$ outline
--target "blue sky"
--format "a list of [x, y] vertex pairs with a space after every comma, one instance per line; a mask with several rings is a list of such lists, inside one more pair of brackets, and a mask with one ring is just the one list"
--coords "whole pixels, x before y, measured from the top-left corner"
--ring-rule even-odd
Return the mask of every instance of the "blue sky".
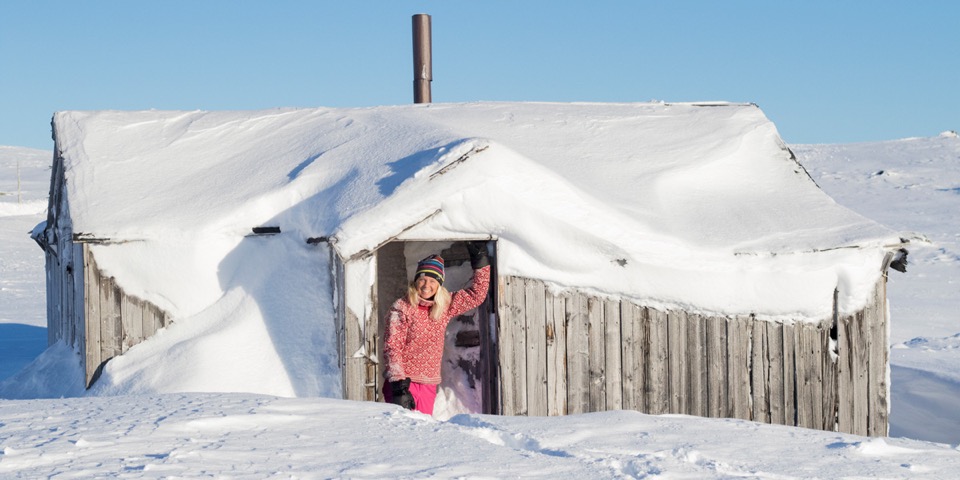
[[844, 143], [936, 135], [945, 130], [960, 130], [960, 1], [784, 2], [762, 1], [455, 1], [222, 1], [51, 1], [5, 0], [0, 9], [0, 144], [52, 149], [49, 122], [54, 111], [84, 109], [256, 109], [277, 107], [364, 106], [412, 103], [411, 15], [428, 12], [433, 20], [433, 102], [457, 102], [487, 100], [520, 101], [676, 102], [721, 100], [758, 103], [788, 143]]

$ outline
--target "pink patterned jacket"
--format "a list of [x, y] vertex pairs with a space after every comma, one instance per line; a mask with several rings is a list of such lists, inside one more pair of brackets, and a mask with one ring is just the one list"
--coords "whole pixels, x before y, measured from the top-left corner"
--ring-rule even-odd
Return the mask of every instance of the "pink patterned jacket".
[[451, 303], [441, 318], [435, 321], [429, 317], [429, 307], [433, 302], [424, 302], [416, 306], [410, 304], [406, 297], [398, 299], [391, 308], [386, 319], [386, 330], [384, 338], [384, 349], [387, 381], [401, 380], [408, 377], [416, 383], [437, 385], [441, 380], [441, 365], [446, 327], [451, 319], [480, 305], [486, 297], [489, 286], [490, 274], [490, 266], [475, 270], [470, 285], [463, 289], [452, 293]]

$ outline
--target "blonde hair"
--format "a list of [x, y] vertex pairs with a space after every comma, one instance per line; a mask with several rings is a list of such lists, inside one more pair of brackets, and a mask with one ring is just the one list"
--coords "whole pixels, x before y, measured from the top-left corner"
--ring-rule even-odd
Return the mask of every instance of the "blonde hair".
[[[451, 293], [442, 285], [440, 285], [433, 299], [434, 304], [430, 307], [429, 317], [434, 320], [439, 320], [444, 314], [451, 302]], [[416, 287], [416, 280], [410, 282], [408, 287], [407, 298], [410, 304], [414, 306], [418, 306], [421, 300]]]

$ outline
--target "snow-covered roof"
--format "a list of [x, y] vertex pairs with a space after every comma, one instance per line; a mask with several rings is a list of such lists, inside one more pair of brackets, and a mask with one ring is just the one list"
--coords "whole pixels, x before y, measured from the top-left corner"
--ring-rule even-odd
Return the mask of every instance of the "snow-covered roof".
[[899, 243], [898, 234], [839, 205], [817, 188], [780, 139], [774, 126], [754, 104], [662, 104], [467, 103], [350, 108], [279, 109], [258, 111], [134, 111], [60, 112], [54, 117], [55, 134], [68, 176], [67, 195], [74, 232], [107, 239], [151, 242], [245, 235], [255, 226], [270, 225], [302, 238], [327, 237], [344, 258], [373, 249], [390, 238], [419, 239], [473, 238], [488, 234], [499, 238], [501, 274], [515, 274], [662, 305], [710, 312], [822, 317], [828, 313], [834, 287], [841, 286], [841, 307], [856, 307], [843, 297], [862, 298], [879, 276], [884, 246]]

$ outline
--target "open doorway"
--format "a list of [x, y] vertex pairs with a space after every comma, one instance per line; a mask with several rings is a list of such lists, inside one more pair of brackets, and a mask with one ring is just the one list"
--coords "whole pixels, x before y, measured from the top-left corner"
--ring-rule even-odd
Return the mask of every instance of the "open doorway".
[[[491, 266], [491, 281], [486, 300], [477, 308], [451, 320], [447, 328], [442, 367], [442, 381], [439, 386], [434, 415], [438, 417], [448, 417], [458, 413], [498, 413], [496, 330], [497, 281], [496, 240], [486, 242]], [[378, 354], [383, 353], [384, 318], [395, 300], [406, 294], [407, 286], [416, 269], [417, 262], [428, 255], [437, 254], [444, 258], [445, 268], [444, 286], [452, 292], [463, 288], [473, 276], [465, 241], [395, 241], [382, 246], [377, 252], [376, 292], [378, 319], [377, 332], [370, 332], [377, 337], [368, 339], [369, 344], [375, 344]], [[378, 361], [376, 400], [381, 402], [384, 362]]]

